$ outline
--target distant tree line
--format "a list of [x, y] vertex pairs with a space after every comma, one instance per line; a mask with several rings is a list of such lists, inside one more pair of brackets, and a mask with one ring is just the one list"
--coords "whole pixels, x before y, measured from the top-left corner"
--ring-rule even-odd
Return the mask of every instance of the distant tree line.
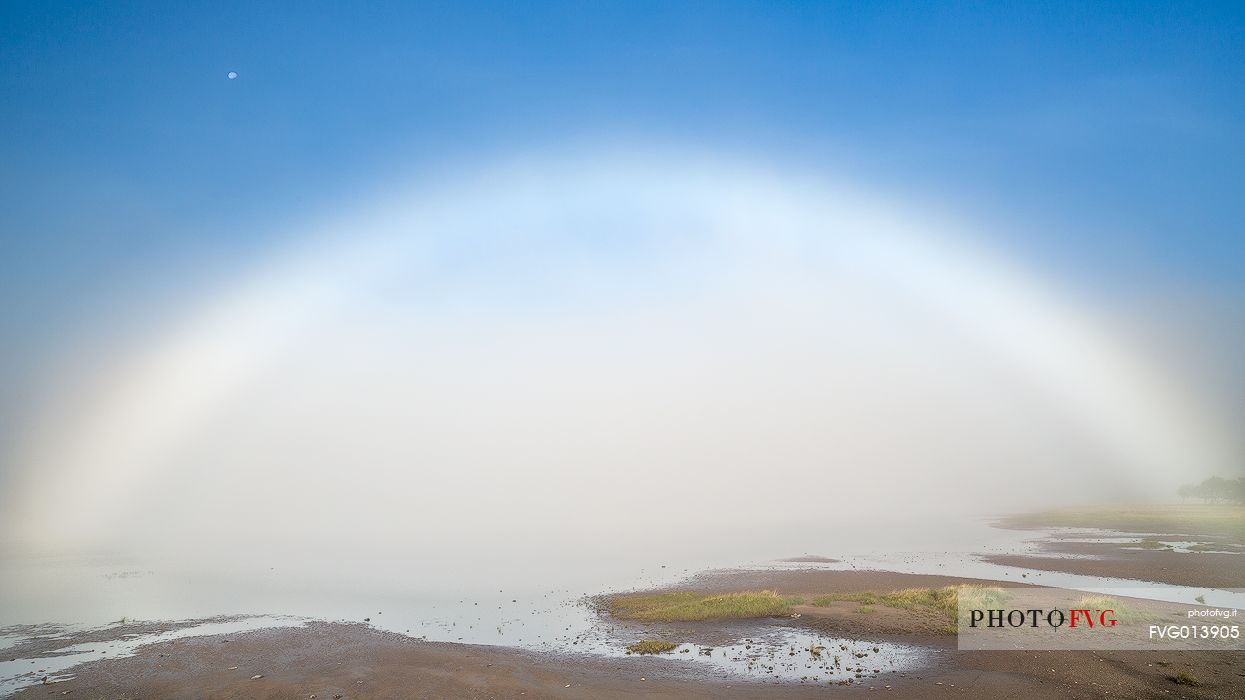
[[1183, 501], [1192, 498], [1200, 499], [1205, 503], [1213, 503], [1230, 502], [1245, 503], [1245, 477], [1232, 480], [1215, 476], [1207, 479], [1197, 484], [1186, 484], [1179, 487], [1178, 494]]

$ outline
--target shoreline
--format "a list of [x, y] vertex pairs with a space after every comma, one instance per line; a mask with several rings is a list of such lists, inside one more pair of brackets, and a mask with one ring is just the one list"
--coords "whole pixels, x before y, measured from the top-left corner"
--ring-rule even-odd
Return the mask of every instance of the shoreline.
[[[32, 659], [59, 657], [66, 645], [103, 645], [127, 635], [172, 633], [174, 637], [144, 644], [122, 658], [99, 656], [70, 667], [64, 680], [25, 686], [11, 697], [166, 698], [238, 697], [259, 698], [397, 698], [410, 696], [456, 698], [691, 698], [800, 697], [877, 692], [924, 697], [991, 698], [1140, 697], [1245, 698], [1245, 670], [1236, 651], [960, 651], [946, 620], [933, 613], [880, 606], [867, 610], [847, 600], [813, 606], [810, 599], [819, 595], [968, 585], [1024, 587], [1032, 582], [856, 569], [778, 568], [710, 570], [642, 594], [766, 591], [805, 598], [782, 616], [671, 622], [641, 622], [609, 616], [604, 596], [592, 597], [600, 619], [596, 637], [587, 645], [554, 650], [428, 641], [359, 623], [298, 619], [298, 626], [235, 630], [229, 633], [176, 637], [178, 630], [230, 620], [225, 618], [156, 623], [132, 623], [74, 633], [48, 627], [43, 638], [20, 643], [0, 653]], [[1141, 549], [1114, 542], [1081, 541], [1069, 534], [1042, 541], [1040, 554], [982, 556], [985, 561], [1025, 568], [1119, 578], [1147, 576], [1151, 583], [1204, 586], [1208, 582], [1245, 582], [1245, 555]], [[886, 667], [886, 654], [859, 662], [856, 675], [810, 680], [789, 674], [767, 678], [764, 668], [814, 666], [797, 646], [775, 658], [785, 640], [823, 638], [829, 643], [854, 640], [912, 651], [919, 663]], [[708, 647], [730, 648], [752, 638], [766, 639], [768, 656], [746, 675], [726, 666], [701, 663], [694, 651]], [[625, 645], [645, 639], [660, 639], [683, 645], [679, 653], [623, 655]], [[787, 563], [823, 564], [827, 558], [805, 555]], [[1197, 685], [1176, 684], [1178, 673], [1196, 680]]]
[[[1232, 698], [1245, 694], [1245, 677], [1236, 652], [1097, 652], [1093, 651], [957, 652], [953, 635], [911, 634], [906, 640], [928, 648], [932, 662], [907, 671], [890, 672], [849, 684], [773, 682], [706, 672], [683, 660], [666, 656], [603, 657], [418, 640], [356, 623], [311, 622], [302, 627], [261, 629], [235, 634], [192, 637], [145, 646], [132, 657], [95, 660], [74, 668], [72, 679], [27, 687], [12, 697], [167, 698], [240, 697], [257, 698], [398, 698], [411, 696], [442, 698], [755, 698], [799, 698], [835, 694], [890, 692], [936, 698], [977, 698], [1156, 697]], [[1179, 671], [1203, 680], [1200, 687], [1177, 686], [1169, 678]], [[818, 621], [801, 618], [801, 623], [816, 628]]]

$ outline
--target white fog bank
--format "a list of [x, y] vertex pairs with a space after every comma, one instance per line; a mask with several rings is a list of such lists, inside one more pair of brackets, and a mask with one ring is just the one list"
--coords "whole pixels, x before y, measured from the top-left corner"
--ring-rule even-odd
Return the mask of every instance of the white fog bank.
[[[43, 546], [94, 545], [228, 556], [230, 543], [385, 552], [561, 550], [583, 546], [641, 548], [679, 532], [767, 538], [835, 523], [912, 524], [927, 514], [974, 514], [1049, 502], [1164, 497], [1181, 481], [1229, 465], [1231, 437], [1196, 390], [1112, 333], [1110, 322], [1043, 281], [1040, 272], [981, 247], [980, 237], [833, 180], [706, 158], [596, 156], [519, 161], [449, 182], [402, 184], [316, 227], [241, 283], [185, 309], [180, 320], [101, 375], [100, 391], [62, 395], [42, 431], [18, 449], [19, 488], [7, 497], [1, 523], [13, 542]], [[774, 556], [799, 552], [775, 543]]]

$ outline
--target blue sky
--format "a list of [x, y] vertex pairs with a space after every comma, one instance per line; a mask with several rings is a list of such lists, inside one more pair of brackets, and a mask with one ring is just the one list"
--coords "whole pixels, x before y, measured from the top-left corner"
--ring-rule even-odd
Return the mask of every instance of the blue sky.
[[1130, 291], [1195, 287], [1233, 303], [1242, 297], [1245, 167], [1245, 9], [1238, 3], [492, 3], [8, 3], [0, 7], [0, 227], [0, 312], [9, 340], [9, 365], [122, 290], [164, 274], [247, 257], [267, 244], [254, 231], [277, 231], [279, 222], [368, 189], [392, 172], [429, 171], [498, 154], [592, 139], [676, 143], [821, 167], [1015, 223], [994, 233], [1055, 270]]

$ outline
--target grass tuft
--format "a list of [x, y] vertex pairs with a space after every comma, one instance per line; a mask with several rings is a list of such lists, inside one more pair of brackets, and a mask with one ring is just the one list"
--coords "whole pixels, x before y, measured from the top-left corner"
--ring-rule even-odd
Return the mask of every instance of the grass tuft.
[[837, 593], [818, 596], [812, 601], [815, 606], [826, 607], [837, 601], [857, 602], [865, 606], [882, 605], [889, 607], [909, 610], [928, 609], [954, 617], [956, 612], [958, 597], [957, 586], [948, 586], [941, 588], [912, 588], [899, 590], [887, 593], [865, 592]]
[[906, 610], [928, 611], [946, 620], [945, 630], [949, 633], [958, 633], [957, 615], [961, 599], [968, 606], [979, 608], [996, 608], [1011, 596], [1000, 588], [964, 585], [935, 588], [911, 588], [881, 593], [872, 591], [837, 593], [818, 596], [813, 599], [813, 606], [830, 607], [834, 602], [843, 601], [859, 603], [857, 613], [870, 613], [875, 611], [874, 605]]
[[1073, 608], [1096, 610], [1113, 610], [1115, 617], [1120, 624], [1128, 624], [1156, 619], [1154, 614], [1126, 605], [1111, 597], [1099, 595], [1088, 595], [1080, 598]]
[[674, 650], [678, 645], [670, 642], [658, 640], [643, 640], [626, 646], [628, 653], [643, 654], [656, 654], [668, 652]]
[[1200, 686], [1202, 683], [1197, 678], [1186, 672], [1181, 671], [1173, 676], [1169, 676], [1169, 679], [1176, 684], [1194, 687]]

